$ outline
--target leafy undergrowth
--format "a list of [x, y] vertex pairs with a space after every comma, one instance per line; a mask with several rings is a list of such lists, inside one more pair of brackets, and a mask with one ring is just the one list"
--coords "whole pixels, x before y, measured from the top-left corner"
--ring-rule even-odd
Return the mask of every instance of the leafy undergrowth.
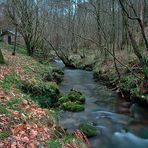
[[[77, 130], [73, 134], [69, 134], [63, 129], [58, 127], [57, 120], [56, 112], [47, 106], [43, 106], [47, 104], [47, 98], [51, 94], [50, 98], [57, 99], [60, 95], [57, 85], [53, 82], [45, 82], [44, 77], [44, 73], [46, 73], [53, 69], [53, 65], [52, 67], [51, 64], [45, 65], [40, 63], [29, 57], [25, 55], [17, 54], [16, 56], [12, 56], [10, 51], [2, 50], [7, 64], [0, 66], [0, 147], [10, 148], [23, 148], [27, 147], [28, 148], [47, 147], [51, 148], [55, 147], [74, 148], [89, 147], [88, 141], [84, 134]], [[40, 101], [42, 96], [45, 100], [42, 105]], [[44, 89], [44, 93], [49, 92], [48, 94], [41, 94]], [[42, 107], [47, 107], [43, 109]]]

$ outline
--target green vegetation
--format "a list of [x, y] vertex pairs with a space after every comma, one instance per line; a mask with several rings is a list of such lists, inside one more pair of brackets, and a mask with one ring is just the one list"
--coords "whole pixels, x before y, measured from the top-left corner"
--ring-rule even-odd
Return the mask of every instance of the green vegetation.
[[43, 77], [44, 81], [56, 81], [54, 82], [58, 83], [62, 82], [64, 74], [65, 73], [61, 70], [56, 68], [51, 69], [49, 72], [49, 70], [45, 72], [44, 70], [44, 76]]
[[12, 98], [10, 102], [13, 104], [18, 104], [16, 103], [21, 104], [22, 102], [23, 101], [19, 98], [14, 98], [16, 97]]
[[18, 98], [12, 98], [10, 101], [6, 102], [6, 104], [7, 108], [12, 110], [17, 111], [24, 114], [25, 115], [27, 115], [26, 111], [22, 109], [21, 105], [23, 105], [23, 103], [22, 99]]
[[[23, 69], [25, 72], [31, 74], [29, 75], [34, 75], [36, 79], [44, 82], [52, 81], [58, 83], [60, 83], [63, 79], [64, 74], [63, 71], [48, 63], [49, 64], [44, 63], [44, 62], [41, 64], [40, 65], [41, 61], [37, 62], [38, 61], [34, 61], [33, 63], [32, 61], [32, 65], [31, 67], [25, 66], [24, 65]], [[36, 68], [39, 64], [40, 66], [37, 70]], [[36, 71], [36, 73], [34, 73], [34, 67]]]
[[147, 67], [144, 66], [142, 69], [139, 63], [139, 61], [132, 57], [125, 61], [123, 61], [127, 63], [126, 67], [122, 66], [118, 66], [118, 70], [120, 74], [120, 81], [116, 69], [115, 71], [115, 67], [113, 65], [113, 60], [108, 60], [104, 62], [100, 63], [97, 63], [93, 71], [94, 78], [97, 80], [101, 80], [101, 81], [105, 82], [106, 85], [115, 87], [119, 88], [120, 92], [121, 92], [122, 96], [125, 95], [125, 97], [130, 98], [130, 100], [133, 100], [139, 103], [144, 103], [148, 102], [147, 91], [148, 93], [147, 86], [147, 78], [148, 72]]
[[0, 134], [0, 139], [4, 139], [10, 136], [9, 135], [9, 134], [7, 130], [5, 128]]
[[85, 102], [85, 98], [82, 94], [81, 92], [75, 90], [71, 90], [68, 94], [68, 96], [67, 96], [70, 101], [74, 102], [79, 101], [80, 103], [84, 103]]
[[0, 105], [0, 114], [4, 114], [8, 116], [10, 115], [10, 113], [4, 106]]
[[140, 96], [140, 90], [139, 86], [140, 84], [140, 80], [137, 78], [131, 75], [126, 75], [128, 76], [122, 76], [121, 79], [121, 88], [125, 91], [130, 93], [131, 97], [136, 97]]
[[[59, 131], [58, 135], [60, 133], [60, 137], [58, 136], [55, 138], [51, 140], [46, 141], [45, 144], [48, 148], [62, 148], [63, 147], [62, 143], [66, 144], [67, 143], [68, 143], [70, 147], [70, 143], [74, 140], [74, 136], [70, 133], [66, 132], [68, 133], [61, 133]], [[79, 147], [84, 147], [84, 143], [81, 139], [75, 138], [75, 143], [76, 141], [75, 147], [77, 145]], [[58, 139], [61, 138], [60, 140]]]
[[[12, 52], [14, 47], [14, 45], [10, 45], [5, 43], [1, 41], [0, 42], [0, 48], [7, 50]], [[17, 46], [17, 50], [16, 48], [17, 52], [18, 53], [22, 54], [27, 55], [27, 51], [25, 47], [21, 47]]]
[[46, 141], [45, 143], [48, 148], [61, 148], [61, 143], [60, 145], [59, 141], [53, 140], [48, 140], [50, 141]]
[[76, 112], [83, 111], [85, 109], [83, 104], [85, 103], [85, 98], [82, 94], [81, 92], [75, 90], [71, 90], [67, 95], [65, 95], [59, 99], [60, 104], [61, 103], [64, 110]]
[[59, 89], [57, 84], [53, 82], [47, 82], [47, 83], [40, 81], [34, 82], [30, 81], [26, 82], [27, 81], [22, 81], [21, 86], [22, 90], [26, 93], [29, 93], [30, 94], [32, 99], [38, 102], [41, 107], [51, 107], [55, 106], [58, 101], [58, 100], [60, 93]]
[[64, 133], [63, 140], [64, 143], [68, 143], [72, 141], [73, 139], [73, 135], [70, 133], [66, 133], [65, 135]]
[[[81, 92], [72, 89], [68, 94], [62, 95], [57, 84], [63, 80], [64, 73], [50, 64], [51, 58], [56, 57], [60, 58], [67, 67], [83, 69], [89, 71], [94, 70], [94, 77], [112, 87], [123, 97], [127, 97], [131, 103], [119, 101], [112, 103], [113, 98], [112, 94], [105, 94], [103, 90], [100, 86], [94, 85], [95, 91], [88, 87], [91, 92], [90, 95], [94, 95], [96, 100], [87, 102], [92, 103], [87, 111], [89, 111], [93, 105], [94, 101], [106, 110], [105, 107], [109, 110], [114, 107], [114, 111], [121, 113], [127, 113], [130, 111], [129, 107], [134, 101], [148, 106], [148, 19], [147, 15], [148, 11], [148, 0], [96, 0], [54, 0], [49, 4], [52, 1], [35, 1], [9, 0], [4, 0], [0, 4], [0, 67], [0, 112], [2, 119], [3, 125], [7, 125], [11, 135], [7, 140], [0, 141], [0, 147], [34, 147], [38, 147], [38, 143], [44, 143], [42, 139], [48, 140], [45, 144], [50, 148], [67, 147], [73, 148], [82, 147], [76, 144], [80, 142], [77, 138], [73, 141], [73, 136], [80, 137], [85, 141], [85, 136], [76, 130], [73, 135], [62, 133], [61, 137], [54, 139], [53, 136], [56, 125], [52, 118], [55, 114], [49, 117], [48, 112], [54, 112], [62, 109], [67, 111], [78, 112], [85, 110], [85, 98]], [[89, 137], [97, 136], [97, 130], [92, 126], [88, 124], [82, 124], [78, 127]], [[0, 122], [0, 138], [4, 139], [8, 136], [7, 131], [2, 131]], [[145, 125], [145, 121], [140, 120], [140, 125]], [[97, 94], [101, 97], [97, 101]], [[132, 125], [132, 130], [136, 127]], [[16, 125], [13, 124], [15, 119]], [[17, 53], [15, 56], [15, 48]], [[46, 127], [43, 122], [46, 122]], [[3, 43], [7, 42], [10, 44]]]
[[[70, 133], [66, 133], [63, 138], [63, 142], [66, 143], [71, 143], [74, 139], [73, 135]], [[87, 146], [84, 146], [84, 142], [80, 139], [76, 138], [75, 140], [77, 147], [82, 147], [82, 148]]]
[[63, 106], [64, 110], [76, 112], [84, 111], [84, 109], [85, 109], [83, 105], [79, 104], [79, 102], [73, 102], [70, 101], [63, 103]]
[[97, 129], [89, 124], [87, 123], [84, 123], [80, 124], [78, 128], [80, 129], [78, 130], [80, 130], [89, 138], [96, 136], [97, 136]]
[[[70, 54], [67, 58], [67, 63], [64, 64], [68, 64], [72, 66], [70, 67], [81, 69], [87, 70], [91, 71], [94, 65], [96, 56], [94, 53], [94, 51], [86, 48], [79, 48], [77, 52], [71, 51]], [[63, 57], [64, 59], [64, 54]], [[65, 54], [67, 54], [66, 52]]]
[[[26, 127], [32, 128], [32, 136], [37, 133], [37, 135], [33, 140], [35, 144], [37, 140], [40, 147], [45, 146], [51, 148], [59, 148], [64, 146], [62, 145], [73, 145], [73, 143], [79, 147], [86, 145], [81, 141], [84, 141], [74, 137], [72, 134], [65, 131], [60, 130], [56, 133], [54, 128], [58, 126], [58, 111], [65, 108], [69, 108], [69, 102], [71, 103], [69, 110], [74, 111], [80, 111], [84, 110], [84, 105], [85, 99], [81, 93], [77, 91], [72, 91], [68, 94], [62, 97], [69, 98], [66, 102], [59, 99], [62, 95], [59, 90], [57, 83], [61, 82], [64, 74], [63, 71], [58, 69], [52, 65], [47, 62], [40, 62], [36, 61], [32, 58], [25, 55], [17, 54], [16, 56], [12, 56], [10, 51], [8, 49], [3, 51], [5, 56], [8, 63], [7, 65], [2, 65], [2, 71], [0, 83], [0, 97], [2, 98], [0, 101], [0, 114], [2, 118], [2, 124], [0, 124], [0, 138], [2, 141], [6, 140], [9, 144], [8, 137], [15, 135], [15, 137], [25, 135], [25, 138], [18, 141], [23, 145], [27, 144], [22, 140], [27, 140], [28, 136], [28, 132]], [[40, 137], [42, 137], [48, 140], [46, 141], [41, 141]], [[6, 125], [7, 130], [4, 129], [3, 125]], [[5, 143], [2, 143], [4, 146], [5, 148]], [[42, 130], [42, 133], [38, 132]], [[24, 135], [20, 135], [24, 132]], [[49, 136], [49, 139], [46, 138]]]
[[[148, 67], [146, 66], [144, 66], [143, 69], [144, 74], [147, 79], [148, 77]], [[148, 64], [148, 61], [147, 62]]]
[[[9, 91], [12, 85], [19, 89], [21, 88], [22, 89], [24, 93], [26, 93], [30, 94], [32, 99], [38, 102], [41, 107], [47, 107], [52, 106], [50, 107], [56, 106], [57, 101], [58, 103], [58, 98], [60, 94], [60, 92], [58, 86], [55, 82], [51, 82], [51, 81], [55, 81], [55, 79], [60, 79], [60, 82], [63, 76], [63, 72], [62, 71], [55, 68], [50, 65], [44, 65], [40, 67], [39, 68], [39, 72], [35, 73], [31, 70], [35, 67], [40, 64], [39, 63], [35, 61], [32, 61], [32, 67], [32, 68], [30, 67], [27, 66], [23, 67], [23, 69], [27, 74], [35, 76], [35, 81], [29, 80], [20, 80], [20, 78], [17, 73], [6, 74], [2, 80], [0, 82], [1, 87], [6, 91]], [[44, 76], [47, 72], [52, 75], [52, 78], [50, 82], [44, 82]], [[13, 108], [15, 110], [20, 110], [19, 107], [15, 106], [16, 105], [11, 105], [11, 107], [10, 106], [10, 104], [12, 104], [14, 103], [9, 102], [9, 106], [11, 109]], [[61, 79], [57, 77], [54, 77], [58, 75]], [[54, 71], [54, 75], [53, 77], [53, 73]]]
[[11, 74], [8, 74], [4, 76], [4, 77], [0, 82], [1, 87], [5, 90], [10, 90], [10, 88], [12, 85], [16, 85], [18, 87], [19, 86], [18, 75], [15, 73]]

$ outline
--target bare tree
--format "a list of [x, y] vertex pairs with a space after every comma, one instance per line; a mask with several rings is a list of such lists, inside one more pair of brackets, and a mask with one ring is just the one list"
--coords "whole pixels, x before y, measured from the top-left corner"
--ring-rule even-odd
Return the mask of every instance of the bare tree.
[[18, 31], [20, 32], [23, 37], [26, 44], [26, 49], [27, 47], [28, 54], [32, 56], [34, 51], [38, 44], [37, 44], [40, 37], [39, 22], [39, 10], [38, 6], [36, 2], [31, 0], [9, 0], [7, 3], [6, 10], [6, 14], [9, 19], [14, 26], [17, 26]]
[[119, 0], [119, 2], [121, 6], [123, 13], [124, 21], [127, 28], [130, 39], [134, 50], [134, 52], [142, 64], [145, 64], [143, 57], [138, 48], [137, 42], [136, 41], [133, 35], [131, 30], [130, 30], [128, 21], [127, 19], [133, 20], [137, 20], [141, 28], [141, 32], [145, 41], [146, 46], [147, 48], [147, 41], [144, 30], [144, 25], [143, 27], [142, 22], [140, 18], [138, 18], [136, 11], [133, 6], [134, 5], [130, 5], [131, 9], [133, 10], [135, 15], [137, 16], [135, 17], [131, 17], [127, 11], [122, 0]]

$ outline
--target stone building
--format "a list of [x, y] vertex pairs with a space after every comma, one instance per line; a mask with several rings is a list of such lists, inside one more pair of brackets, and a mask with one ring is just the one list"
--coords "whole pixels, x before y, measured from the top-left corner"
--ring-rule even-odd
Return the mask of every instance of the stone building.
[[[13, 45], [15, 41], [15, 32], [9, 30], [5, 30], [0, 33], [0, 34], [2, 41], [8, 44]], [[17, 45], [24, 46], [25, 46], [25, 43], [23, 37], [19, 34], [21, 33], [17, 32], [17, 41], [16, 39]]]

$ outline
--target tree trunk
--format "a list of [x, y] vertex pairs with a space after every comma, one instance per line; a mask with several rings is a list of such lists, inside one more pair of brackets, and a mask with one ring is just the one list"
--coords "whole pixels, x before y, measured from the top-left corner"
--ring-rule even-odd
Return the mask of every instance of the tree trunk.
[[120, 73], [117, 66], [116, 60], [115, 47], [116, 41], [115, 37], [116, 39], [115, 30], [115, 0], [112, 0], [112, 48], [114, 60], [114, 65], [116, 72], [118, 76], [119, 82], [120, 80]]
[[3, 54], [2, 53], [1, 48], [0, 51], [0, 64], [3, 64], [4, 62]]
[[26, 38], [25, 42], [27, 50], [29, 56], [33, 56], [34, 48], [34, 46], [31, 46], [31, 42], [27, 39]]
[[136, 41], [130, 29], [129, 28], [127, 19], [123, 11], [123, 16], [124, 22], [126, 26], [129, 37], [133, 48], [135, 54], [139, 60], [142, 65], [145, 64], [143, 58], [142, 54], [140, 52]]
[[14, 48], [12, 54], [13, 55], [15, 55], [16, 51], [16, 46], [17, 42], [16, 44], [17, 40], [17, 24], [15, 30], [15, 35]]

